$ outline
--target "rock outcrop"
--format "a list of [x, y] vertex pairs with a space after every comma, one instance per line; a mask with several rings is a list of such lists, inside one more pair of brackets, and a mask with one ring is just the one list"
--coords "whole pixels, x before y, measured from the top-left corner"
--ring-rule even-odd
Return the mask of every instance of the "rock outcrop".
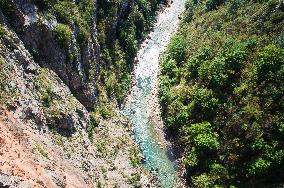
[[[118, 40], [124, 22], [128, 19], [126, 29], [131, 28], [135, 33], [135, 19], [140, 19], [137, 15], [129, 21], [129, 16], [138, 3], [132, 0], [125, 0], [119, 3], [110, 2], [106, 0], [98, 2], [94, 0], [61, 1], [53, 0], [2, 0], [0, 4], [0, 187], [136, 187], [141, 185], [149, 186], [148, 176], [140, 166], [141, 158], [138, 148], [130, 137], [129, 123], [117, 113], [112, 113], [113, 117], [105, 119], [100, 115], [94, 120], [94, 111], [100, 108], [100, 101], [102, 97], [105, 102], [114, 94], [103, 89], [108, 82], [108, 87], [114, 90], [112, 83], [116, 83], [114, 79], [120, 80], [119, 76], [106, 77], [115, 74], [128, 78], [131, 71], [130, 59], [126, 56], [134, 56], [135, 50], [128, 55], [127, 50], [120, 42], [132, 42], [136, 49], [138, 44], [135, 38]], [[155, 0], [150, 10], [144, 9], [141, 3], [139, 12], [143, 10], [150, 18], [150, 11], [154, 11], [158, 4]], [[98, 22], [98, 13], [107, 10], [105, 5], [110, 6], [110, 18], [101, 14]], [[109, 60], [105, 58], [111, 51], [117, 55]], [[123, 84], [119, 83], [120, 88], [126, 88]], [[106, 40], [102, 40], [102, 36], [106, 36]], [[113, 111], [116, 107], [110, 106]]]

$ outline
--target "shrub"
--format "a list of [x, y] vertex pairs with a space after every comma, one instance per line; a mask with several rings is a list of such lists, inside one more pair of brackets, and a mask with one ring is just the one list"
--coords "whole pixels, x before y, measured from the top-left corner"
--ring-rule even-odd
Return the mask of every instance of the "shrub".
[[190, 22], [192, 21], [193, 13], [195, 6], [195, 2], [191, 1], [187, 1], [185, 6], [186, 10], [184, 12], [183, 17], [183, 21], [186, 22]]
[[250, 175], [261, 175], [268, 170], [271, 165], [271, 162], [268, 161], [262, 158], [258, 158], [249, 165], [248, 171]]
[[76, 6], [73, 2], [68, 0], [63, 0], [65, 1], [57, 1], [57, 2], [54, 7], [54, 11], [57, 18], [59, 22], [67, 24], [71, 24], [74, 19], [78, 16], [78, 10]]
[[219, 58], [212, 61], [207, 61], [200, 66], [198, 70], [198, 76], [203, 80], [212, 88], [218, 88], [226, 86], [228, 83], [229, 76], [227, 73], [226, 64], [224, 60], [225, 59]]
[[189, 113], [186, 106], [178, 99], [177, 99], [168, 104], [168, 114], [169, 118], [166, 119], [167, 124], [168, 128], [174, 129], [176, 130], [181, 127], [185, 124], [189, 116]]
[[90, 117], [90, 121], [88, 126], [87, 129], [88, 136], [91, 141], [93, 141], [94, 130], [99, 124], [98, 116], [97, 113], [93, 112], [91, 112], [89, 116]]
[[243, 42], [239, 42], [233, 39], [229, 39], [225, 41], [225, 42], [221, 50], [217, 56], [211, 61], [207, 61], [202, 64], [198, 69], [198, 76], [208, 84], [212, 88], [223, 88], [229, 85], [229, 82], [232, 82], [235, 77], [235, 74], [238, 73], [243, 63], [247, 56], [248, 52], [248, 48], [253, 48], [255, 44], [255, 40], [250, 40]]
[[98, 107], [97, 110], [97, 111], [99, 114], [100, 115], [104, 118], [108, 118], [112, 116], [113, 114], [111, 110], [105, 105], [102, 105]]
[[209, 175], [205, 173], [202, 174], [197, 176], [192, 177], [192, 182], [194, 186], [194, 187], [199, 188], [210, 188], [212, 187], [214, 183]]
[[284, 49], [284, 32], [282, 33], [278, 36], [276, 37], [274, 41], [277, 45], [278, 47]]
[[[216, 113], [216, 109], [218, 108], [219, 102], [218, 98], [214, 97], [214, 94], [212, 90], [204, 88], [199, 88], [195, 86], [192, 89], [191, 93], [189, 95], [189, 100], [188, 109], [195, 118], [197, 119], [210, 120]], [[195, 116], [194, 115], [197, 115], [198, 113], [199, 117], [199, 118]]]
[[56, 41], [57, 41], [61, 48], [67, 49], [69, 46], [71, 42], [72, 34], [72, 32], [68, 25], [62, 24], [58, 24], [54, 29], [55, 37]]
[[183, 162], [185, 166], [188, 169], [186, 170], [193, 171], [198, 165], [199, 161], [199, 157], [197, 152], [196, 151], [195, 147], [192, 147], [190, 151], [188, 152], [187, 153]]
[[206, 10], [209, 11], [215, 10], [215, 9], [223, 3], [226, 1], [224, 0], [207, 0], [206, 3]]
[[0, 38], [3, 38], [7, 33], [6, 29], [2, 26], [0, 24]]
[[[264, 50], [259, 53], [259, 57], [257, 62], [258, 76], [259, 81], [273, 82], [278, 81], [276, 82], [281, 82], [281, 78], [282, 78], [282, 80], [284, 75], [281, 75], [281, 69], [283, 69], [284, 65], [284, 50], [276, 47], [275, 45], [269, 45], [264, 48]], [[277, 80], [279, 76], [280, 80]]]
[[43, 157], [48, 158], [48, 152], [41, 144], [37, 143], [35, 144], [35, 148], [39, 153], [39, 155], [40, 153]]
[[178, 66], [180, 66], [183, 61], [184, 61], [186, 53], [187, 44], [185, 39], [180, 35], [175, 35], [172, 39], [169, 45], [168, 46], [168, 52], [169, 59], [173, 59], [176, 60]]
[[177, 64], [175, 60], [171, 59], [164, 61], [161, 65], [161, 70], [162, 74], [170, 76], [169, 77], [169, 78], [173, 78], [177, 77], [178, 69], [176, 64]]
[[[180, 139], [185, 151], [183, 156], [188, 178], [192, 187], [277, 187], [283, 184], [284, 175], [283, 171], [284, 153], [283, 145], [284, 127], [283, 102], [284, 90], [284, 57], [283, 12], [284, 3], [274, 0], [267, 1], [261, 0], [250, 1], [242, 0], [211, 0], [197, 1], [189, 0], [187, 6], [187, 13], [190, 21], [181, 22], [181, 26], [178, 35], [191, 47], [185, 49], [185, 56], [178, 61], [180, 53], [173, 53], [168, 49], [168, 55], [162, 71], [160, 86], [160, 98], [163, 118], [166, 126], [170, 126], [169, 133], [174, 135], [174, 139]], [[173, 52], [183, 48], [173, 48]], [[176, 89], [185, 87], [189, 89]], [[203, 48], [207, 49], [203, 54]]]
[[193, 79], [198, 77], [198, 70], [201, 65], [206, 61], [210, 59], [211, 59], [211, 52], [210, 54], [211, 49], [207, 47], [200, 49], [202, 50], [195, 55], [189, 59], [186, 65], [186, 68], [189, 73], [189, 78]]
[[217, 150], [218, 149], [220, 145], [218, 141], [218, 135], [216, 132], [215, 133], [211, 124], [207, 122], [202, 122], [204, 123], [199, 123], [190, 125], [190, 126], [185, 128], [185, 132], [187, 136], [187, 142], [192, 144], [196, 148], [198, 152], [205, 152], [205, 153]]

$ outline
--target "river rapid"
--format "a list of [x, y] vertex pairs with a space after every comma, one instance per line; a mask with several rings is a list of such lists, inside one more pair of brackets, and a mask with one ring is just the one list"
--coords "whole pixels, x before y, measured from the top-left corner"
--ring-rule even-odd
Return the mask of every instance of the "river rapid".
[[145, 40], [137, 54], [137, 59], [133, 74], [132, 87], [130, 93], [127, 98], [124, 106], [122, 112], [129, 120], [133, 126], [134, 139], [141, 149], [144, 159], [145, 168], [156, 178], [162, 187], [167, 188], [177, 187], [178, 183], [177, 169], [170, 145], [165, 139], [165, 135], [163, 129], [163, 124], [160, 115], [160, 110], [158, 96], [158, 88], [160, 68], [159, 64], [160, 60], [159, 57], [165, 50], [173, 34], [177, 31], [179, 23], [179, 16], [184, 11], [186, 0], [172, 0], [170, 4], [162, 10], [160, 12], [157, 18], [157, 22], [154, 26], [153, 30], [149, 35], [148, 39]]

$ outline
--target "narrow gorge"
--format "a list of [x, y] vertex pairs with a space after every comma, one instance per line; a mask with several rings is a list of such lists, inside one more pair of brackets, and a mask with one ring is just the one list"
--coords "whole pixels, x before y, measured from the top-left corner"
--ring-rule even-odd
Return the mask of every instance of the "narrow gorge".
[[199, 188], [284, 188], [284, 0], [0, 0], [0, 187], [7, 188], [84, 188], [88, 187], [105, 188], [180, 188], [186, 187]]
[[177, 30], [180, 16], [185, 7], [185, 0], [173, 0], [170, 4], [161, 11], [157, 18], [157, 22], [154, 26], [153, 30], [142, 44], [142, 48], [138, 51], [136, 63], [137, 63], [134, 68], [133, 79], [133, 85], [130, 91], [130, 95], [126, 98], [126, 103], [123, 109], [123, 113], [129, 118], [133, 126], [134, 137], [139, 146], [142, 151], [146, 168], [152, 172], [154, 176], [156, 176], [160, 182], [162, 187], [168, 188], [177, 186], [178, 181], [177, 170], [177, 164], [175, 164], [175, 158], [170, 145], [165, 139], [164, 127], [161, 118], [158, 94], [159, 76], [160, 70], [159, 68], [160, 58], [165, 50], [170, 39]]

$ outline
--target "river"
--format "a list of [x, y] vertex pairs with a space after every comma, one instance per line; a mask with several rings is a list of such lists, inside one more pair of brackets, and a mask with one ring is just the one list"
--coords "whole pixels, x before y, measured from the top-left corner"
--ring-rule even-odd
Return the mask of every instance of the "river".
[[177, 31], [179, 22], [179, 15], [184, 11], [186, 0], [172, 0], [169, 6], [162, 10], [157, 17], [157, 21], [152, 31], [149, 35], [148, 39], [145, 40], [137, 54], [137, 63], [135, 66], [133, 73], [132, 87], [122, 111], [128, 118], [132, 124], [135, 141], [139, 146], [144, 157], [144, 164], [146, 169], [150, 171], [152, 175], [158, 179], [162, 187], [167, 188], [176, 187], [178, 181], [177, 170], [173, 154], [172, 155], [170, 144], [165, 140], [165, 136], [163, 130], [163, 124], [160, 115], [160, 111], [158, 99], [158, 88], [160, 67], [159, 66], [159, 57], [165, 50], [173, 34]]

